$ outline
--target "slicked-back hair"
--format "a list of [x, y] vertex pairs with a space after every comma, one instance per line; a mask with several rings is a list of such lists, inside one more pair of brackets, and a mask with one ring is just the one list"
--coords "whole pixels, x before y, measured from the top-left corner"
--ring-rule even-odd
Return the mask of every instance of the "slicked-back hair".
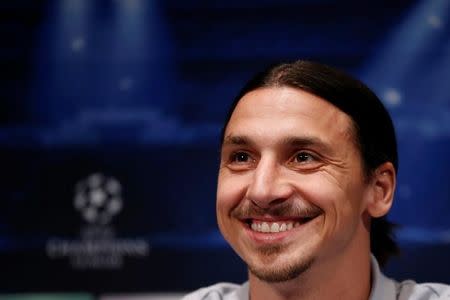
[[[299, 60], [294, 62], [275, 65], [254, 76], [241, 90], [232, 104], [227, 116], [225, 124], [222, 130], [221, 139], [223, 141], [226, 128], [233, 112], [240, 99], [247, 93], [261, 88], [286, 87], [303, 90], [319, 97], [330, 103], [348, 115], [352, 121], [355, 142], [360, 152], [366, 179], [370, 178], [377, 167], [386, 162], [391, 162], [398, 173], [398, 159], [396, 138], [393, 124], [389, 114], [378, 97], [363, 83], [343, 72], [326, 65], [310, 61]], [[393, 237], [394, 225], [384, 217], [372, 218], [370, 231], [371, 251], [377, 259], [382, 267], [392, 255], [398, 254], [399, 249]]]

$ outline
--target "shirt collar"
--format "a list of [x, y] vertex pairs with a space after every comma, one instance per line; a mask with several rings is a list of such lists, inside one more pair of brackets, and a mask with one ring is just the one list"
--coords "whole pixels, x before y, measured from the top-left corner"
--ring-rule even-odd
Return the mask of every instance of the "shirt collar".
[[373, 255], [371, 257], [371, 264], [372, 286], [370, 295], [368, 300], [396, 300], [396, 286], [394, 281], [388, 278], [381, 273], [379, 265], [377, 261]]

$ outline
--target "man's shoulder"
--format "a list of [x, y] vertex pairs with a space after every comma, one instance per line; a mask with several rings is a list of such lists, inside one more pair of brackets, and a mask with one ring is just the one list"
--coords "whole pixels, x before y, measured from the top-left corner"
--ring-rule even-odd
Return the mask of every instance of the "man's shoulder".
[[[417, 283], [413, 280], [409, 280], [398, 282], [383, 276], [383, 284], [379, 286], [381, 293], [376, 293], [377, 295], [370, 298], [370, 299], [383, 300], [389, 299], [404, 300], [437, 300], [441, 299], [450, 300], [450, 285], [438, 283]], [[248, 282], [240, 285], [229, 283], [220, 283], [199, 289], [183, 297], [181, 300], [248, 300]]]
[[397, 299], [421, 300], [430, 299], [450, 299], [450, 285], [438, 283], [417, 283], [412, 280], [407, 280], [402, 282], [397, 282], [396, 285], [397, 295], [398, 295]]
[[450, 300], [450, 285], [438, 283], [418, 283], [413, 280], [397, 281], [384, 275], [381, 271], [375, 257], [372, 256], [372, 288], [370, 300], [434, 300], [443, 299]]
[[184, 296], [181, 300], [246, 300], [249, 298], [245, 296], [248, 295], [248, 283], [241, 285], [230, 283], [218, 283], [207, 287], [201, 288], [195, 291]]

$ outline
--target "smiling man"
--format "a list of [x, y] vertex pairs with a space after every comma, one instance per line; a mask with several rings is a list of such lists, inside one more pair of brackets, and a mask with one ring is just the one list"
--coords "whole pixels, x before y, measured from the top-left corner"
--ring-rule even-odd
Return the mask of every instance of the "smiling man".
[[397, 163], [396, 139], [391, 119], [378, 98], [362, 83], [341, 72], [324, 65], [306, 61], [275, 66], [254, 77], [243, 89], [234, 102], [223, 130], [221, 156], [217, 193], [217, 215], [219, 227], [224, 237], [248, 266], [250, 280], [242, 285], [221, 283], [189, 294], [183, 299], [249, 299], [253, 300], [302, 299], [344, 299], [349, 300], [374, 299], [450, 299], [449, 286], [438, 284], [417, 284], [412, 281], [397, 283], [380, 273], [379, 264], [384, 264], [389, 256], [397, 252], [397, 247], [391, 237], [391, 225], [384, 217], [391, 207], [396, 183]]

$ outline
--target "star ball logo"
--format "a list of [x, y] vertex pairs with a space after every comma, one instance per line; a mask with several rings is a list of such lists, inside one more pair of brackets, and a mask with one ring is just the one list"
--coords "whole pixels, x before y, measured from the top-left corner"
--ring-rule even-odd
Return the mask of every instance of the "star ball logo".
[[74, 205], [75, 209], [79, 211], [85, 221], [91, 224], [99, 224], [104, 225], [109, 223], [113, 217], [122, 210], [121, 185], [118, 180], [112, 177], [107, 177], [102, 174], [97, 173], [89, 176], [88, 178], [77, 183], [75, 190]]
[[114, 228], [111, 224], [113, 217], [119, 214], [123, 210], [122, 186], [116, 178], [99, 173], [94, 173], [76, 183], [75, 188], [73, 202], [73, 206], [80, 214], [86, 224], [80, 228], [80, 239], [68, 239], [52, 238], [47, 241], [46, 250], [47, 256], [51, 259], [69, 258], [71, 267], [75, 269], [118, 269], [123, 267], [125, 257], [144, 258], [148, 256], [150, 249], [148, 242], [142, 239], [127, 239], [115, 237], [115, 233]]

